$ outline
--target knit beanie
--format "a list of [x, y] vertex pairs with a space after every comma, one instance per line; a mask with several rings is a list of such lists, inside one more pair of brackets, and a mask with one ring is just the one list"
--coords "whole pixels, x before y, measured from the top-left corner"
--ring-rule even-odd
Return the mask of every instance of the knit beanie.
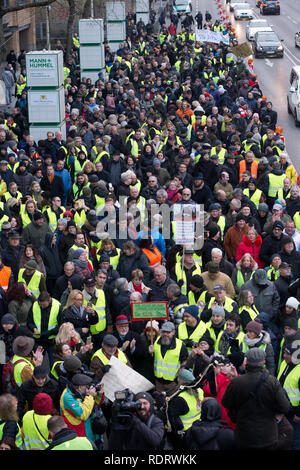
[[217, 305], [212, 311], [212, 315], [219, 315], [225, 318], [225, 311], [223, 307], [219, 305]]
[[191, 278], [190, 284], [191, 284], [195, 287], [200, 289], [201, 288], [203, 287], [204, 283], [202, 276], [201, 276], [198, 274], [194, 275]]
[[286, 302], [286, 306], [289, 306], [293, 308], [294, 310], [298, 310], [299, 305], [299, 301], [294, 297], [289, 297]]
[[1, 325], [7, 324], [11, 325], [16, 325], [17, 322], [15, 318], [12, 314], [6, 313], [8, 314], [3, 315], [1, 319]]
[[246, 332], [251, 331], [249, 332], [254, 332], [258, 337], [261, 333], [262, 329], [262, 324], [260, 322], [256, 321], [250, 321], [246, 326]]
[[191, 305], [184, 308], [184, 312], [188, 313], [190, 315], [196, 319], [200, 318], [199, 317], [199, 310], [197, 306], [198, 305]]
[[52, 399], [47, 393], [39, 393], [34, 397], [33, 402], [33, 408], [34, 412], [40, 415], [48, 415], [53, 414], [54, 410], [54, 407]]
[[296, 331], [298, 330], [298, 322], [297, 318], [293, 317], [287, 318], [284, 322], [284, 327], [286, 326]]
[[73, 255], [73, 259], [77, 259], [81, 256], [80, 255], [84, 253], [85, 251], [86, 250], [80, 248], [75, 250], [74, 249]]

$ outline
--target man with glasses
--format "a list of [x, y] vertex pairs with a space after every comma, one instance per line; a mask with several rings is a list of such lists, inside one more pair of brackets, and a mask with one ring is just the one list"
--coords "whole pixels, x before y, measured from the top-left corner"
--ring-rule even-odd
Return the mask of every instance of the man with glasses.
[[148, 177], [148, 183], [144, 189], [145, 190], [142, 190], [141, 194], [146, 200], [148, 199], [152, 199], [156, 200], [156, 194], [159, 189], [158, 180], [156, 176], [152, 175]]

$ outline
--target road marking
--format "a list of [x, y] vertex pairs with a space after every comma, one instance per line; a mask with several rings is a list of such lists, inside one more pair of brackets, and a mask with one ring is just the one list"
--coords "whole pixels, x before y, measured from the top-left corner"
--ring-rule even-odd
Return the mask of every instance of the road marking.
[[265, 59], [266, 66], [267, 64], [269, 67], [273, 67], [274, 63], [269, 60], [270, 59]]

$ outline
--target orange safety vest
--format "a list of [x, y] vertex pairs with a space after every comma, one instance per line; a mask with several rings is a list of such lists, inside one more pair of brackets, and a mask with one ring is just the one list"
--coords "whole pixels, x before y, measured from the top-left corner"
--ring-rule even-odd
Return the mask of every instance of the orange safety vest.
[[[149, 261], [149, 267], [154, 268], [160, 265], [162, 257], [160, 252], [155, 245], [153, 248], [153, 251], [143, 248], [142, 250], [147, 257]], [[154, 250], [154, 254], [153, 252]]]
[[11, 274], [11, 268], [7, 266], [4, 266], [0, 271], [0, 285], [3, 289], [6, 292], [8, 289], [9, 281]]
[[[239, 164], [239, 171], [240, 169], [239, 176], [239, 180], [241, 183], [242, 179], [242, 175], [246, 170], [246, 160], [242, 160]], [[251, 165], [251, 177], [257, 179], [258, 163], [255, 161], [253, 161]]]

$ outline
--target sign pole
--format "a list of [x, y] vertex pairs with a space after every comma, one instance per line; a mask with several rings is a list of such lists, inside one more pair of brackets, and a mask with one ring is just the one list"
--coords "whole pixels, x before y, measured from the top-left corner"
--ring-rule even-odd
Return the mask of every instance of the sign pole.
[[[152, 321], [152, 317], [150, 321], [151, 323], [151, 338], [150, 340], [152, 348], [153, 346], [153, 332]], [[153, 352], [151, 352], [151, 356], [153, 356]]]

